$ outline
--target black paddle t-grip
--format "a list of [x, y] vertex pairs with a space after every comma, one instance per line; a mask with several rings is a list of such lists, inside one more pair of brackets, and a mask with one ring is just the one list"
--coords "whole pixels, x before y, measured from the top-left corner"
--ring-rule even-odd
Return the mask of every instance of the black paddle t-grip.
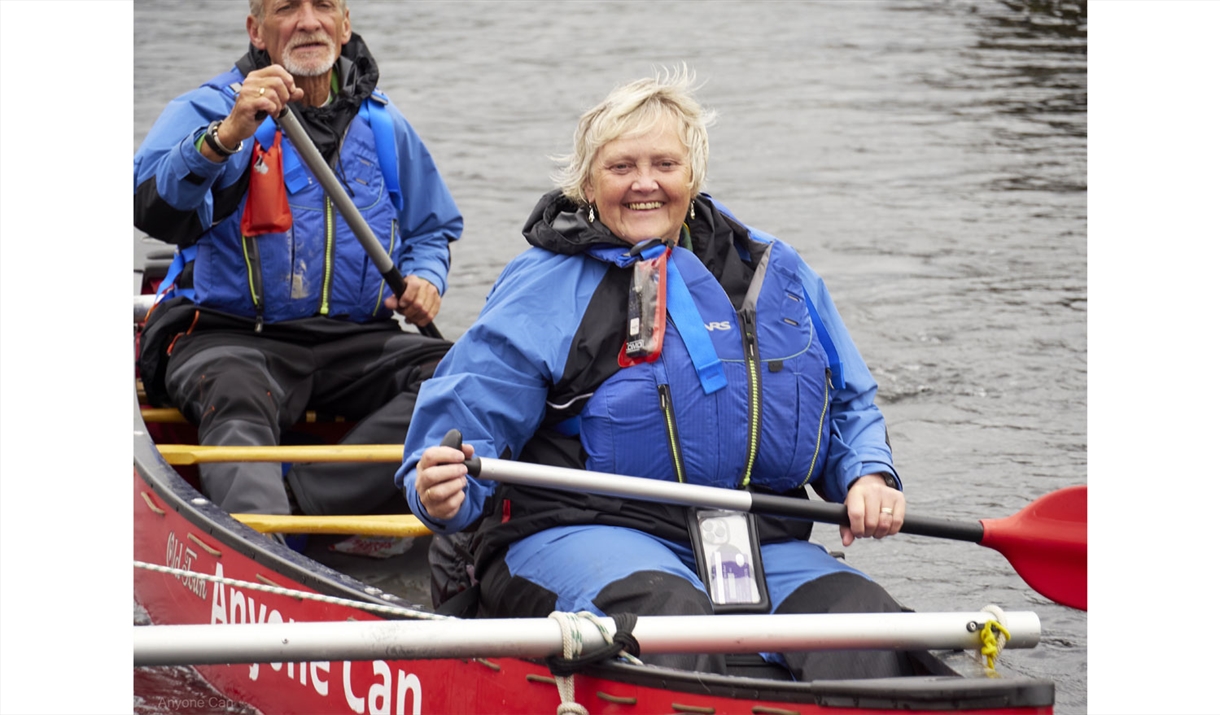
[[[457, 429], [450, 429], [441, 442], [441, 446], [445, 446], [461, 450], [462, 440], [462, 433]], [[481, 463], [479, 457], [476, 456], [464, 461], [466, 467], [470, 476], [477, 477], [481, 471]]]

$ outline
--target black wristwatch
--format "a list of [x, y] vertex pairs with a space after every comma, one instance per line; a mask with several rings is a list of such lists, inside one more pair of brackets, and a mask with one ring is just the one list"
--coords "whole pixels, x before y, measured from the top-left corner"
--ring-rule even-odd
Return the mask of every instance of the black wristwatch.
[[218, 137], [218, 130], [222, 120], [217, 120], [209, 124], [204, 135], [204, 141], [214, 152], [223, 157], [228, 157], [241, 152], [244, 147], [244, 141], [240, 141], [237, 147], [233, 149], [229, 149], [222, 144]]
[[[881, 476], [886, 486], [893, 489], [899, 489], [898, 483], [894, 475], [888, 472], [879, 472], [877, 476]], [[848, 491], [859, 480], [859, 476], [848, 485]]]

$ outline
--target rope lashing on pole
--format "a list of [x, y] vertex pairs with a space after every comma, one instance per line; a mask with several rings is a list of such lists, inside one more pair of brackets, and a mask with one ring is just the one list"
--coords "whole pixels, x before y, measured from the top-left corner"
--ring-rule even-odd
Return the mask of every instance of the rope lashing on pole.
[[994, 673], [996, 663], [1004, 647], [1011, 635], [1006, 626], [1007, 620], [1003, 611], [998, 605], [991, 604], [980, 610], [993, 614], [996, 618], [983, 623], [979, 630], [981, 644], [979, 656], [989, 673]]
[[[611, 614], [618, 631], [612, 635], [595, 614], [585, 611], [575, 613], [555, 611], [548, 616], [560, 625], [563, 648], [563, 657], [551, 657], [546, 660], [548, 667], [554, 675], [561, 700], [556, 715], [588, 715], [587, 709], [575, 700], [574, 675], [590, 665], [618, 656], [636, 665], [643, 665], [638, 658], [640, 651], [639, 643], [631, 633], [637, 621], [636, 614]], [[582, 620], [593, 622], [606, 644], [583, 654], [584, 644], [579, 625]]]

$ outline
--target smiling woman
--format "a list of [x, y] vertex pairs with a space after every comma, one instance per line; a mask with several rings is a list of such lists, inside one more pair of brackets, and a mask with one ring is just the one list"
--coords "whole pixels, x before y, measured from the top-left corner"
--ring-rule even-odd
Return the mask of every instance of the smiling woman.
[[[481, 594], [479, 615], [504, 618], [545, 617], [553, 609], [647, 615], [710, 614], [732, 609], [764, 613], [895, 612], [902, 609], [880, 585], [811, 542], [808, 525], [735, 514], [753, 564], [750, 603], [716, 600], [724, 585], [694, 553], [699, 546], [732, 559], [726, 544], [702, 544], [698, 511], [602, 495], [586, 501], [548, 488], [507, 486], [467, 476], [463, 459], [508, 454], [519, 461], [807, 498], [806, 486], [845, 506], [849, 522], [840, 527], [842, 543], [897, 534], [906, 510], [871, 376], [821, 279], [787, 243], [745, 225], [700, 187], [706, 164], [695, 174], [690, 156], [708, 157], [707, 114], [693, 97], [692, 76], [685, 71], [661, 73], [620, 86], [581, 117], [562, 177], [588, 176], [542, 196], [525, 225], [529, 248], [506, 266], [482, 313], [421, 389], [397, 478], [420, 521], [441, 534], [477, 529], [472, 566]], [[915, 672], [906, 652], [870, 651], [844, 654], [790, 650], [770, 657], [800, 681], [898, 677]], [[727, 673], [723, 655], [647, 655], [647, 663], [708, 673]], [[545, 314], [552, 329], [541, 333], [517, 318]], [[473, 436], [468, 445], [442, 443], [451, 428]], [[596, 208], [586, 218], [581, 200]]]

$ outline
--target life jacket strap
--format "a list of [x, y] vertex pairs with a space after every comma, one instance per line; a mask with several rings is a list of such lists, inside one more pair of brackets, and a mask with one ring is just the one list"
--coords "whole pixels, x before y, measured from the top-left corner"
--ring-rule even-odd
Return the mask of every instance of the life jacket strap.
[[[285, 186], [290, 194], [294, 194], [309, 185], [309, 177], [306, 168], [289, 142], [281, 142], [281, 152], [282, 166]], [[278, 127], [272, 118], [268, 116], [255, 133], [255, 139], [264, 150], [268, 150], [273, 146]]]
[[193, 245], [176, 251], [164, 277], [159, 284], [154, 300], [154, 306], [165, 298], [169, 298], [181, 295], [193, 299], [194, 295], [194, 288], [179, 289], [174, 285], [185, 268], [186, 264], [194, 261], [197, 251], [197, 246]]
[[701, 315], [671, 255], [667, 262], [667, 282], [666, 293], [667, 309], [695, 367], [705, 394], [711, 394], [727, 386], [724, 370]]
[[[305, 167], [289, 142], [281, 142], [281, 150], [282, 166], [285, 186], [290, 194], [294, 194], [307, 186], [309, 182], [309, 176]], [[265, 151], [273, 146], [278, 127], [273, 118], [269, 116], [264, 119], [255, 133], [254, 138]], [[228, 85], [229, 90], [235, 98], [241, 86], [240, 81]]]
[[387, 110], [388, 98], [376, 90], [362, 104], [360, 113], [372, 128], [379, 163], [391, 201], [396, 210], [402, 211], [404, 202], [399, 182], [397, 158], [393, 122]]
[[828, 365], [831, 372], [831, 383], [834, 388], [842, 390], [845, 386], [842, 365], [833, 342], [818, 313], [815, 308], [807, 290], [802, 290], [806, 306], [820, 343], [827, 355]]

